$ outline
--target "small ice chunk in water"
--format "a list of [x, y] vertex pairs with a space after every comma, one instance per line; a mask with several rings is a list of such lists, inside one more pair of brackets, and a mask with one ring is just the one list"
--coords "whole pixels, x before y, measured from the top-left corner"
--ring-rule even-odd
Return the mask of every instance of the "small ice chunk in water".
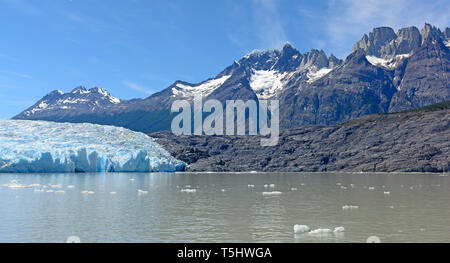
[[336, 233], [340, 233], [345, 231], [345, 228], [341, 226], [339, 227], [335, 227], [334, 231], [332, 232]]
[[48, 190], [45, 192], [49, 193], [53, 193], [55, 191], [53, 190]]
[[114, 192], [109, 192], [110, 195], [116, 195], [118, 193]]
[[85, 190], [80, 192], [82, 193], [80, 194], [91, 195], [95, 193], [96, 192], [92, 191]]
[[327, 235], [333, 232], [331, 229], [316, 229], [311, 231], [310, 230], [309, 234], [314, 235]]
[[188, 193], [196, 193], [197, 190], [195, 189], [181, 189], [181, 192]]
[[282, 192], [278, 191], [274, 191], [270, 192], [263, 192], [262, 195], [265, 196], [275, 196], [282, 195]]
[[221, 189], [221, 192], [226, 192], [226, 189]]
[[135, 181], [135, 179], [134, 178], [130, 178], [129, 181]]
[[74, 185], [68, 185], [67, 188], [72, 189], [76, 188], [75, 187]]
[[146, 191], [138, 189], [137, 191], [139, 195], [148, 194], [148, 191]]
[[34, 189], [34, 192], [40, 193], [41, 192], [45, 192], [45, 190], [41, 189]]
[[58, 184], [54, 185], [50, 185], [51, 188], [62, 188], [62, 185], [61, 184]]
[[374, 190], [376, 188], [372, 187], [367, 188], [370, 190]]
[[385, 195], [390, 195], [390, 192], [389, 191], [385, 191], [384, 194]]
[[252, 184], [250, 184], [249, 183], [248, 188], [254, 188], [256, 186]]
[[28, 188], [32, 188], [27, 185], [20, 184], [16, 183], [11, 183], [13, 184], [9, 184], [8, 187], [11, 189], [19, 189]]
[[66, 192], [62, 190], [59, 190], [54, 192], [57, 194], [63, 194]]
[[359, 206], [347, 205], [345, 205], [341, 208], [344, 210], [354, 210], [359, 209]]
[[294, 233], [302, 233], [309, 232], [310, 230], [310, 228], [306, 225], [294, 225]]
[[298, 189], [294, 187], [293, 188], [292, 186], [291, 191], [297, 191]]

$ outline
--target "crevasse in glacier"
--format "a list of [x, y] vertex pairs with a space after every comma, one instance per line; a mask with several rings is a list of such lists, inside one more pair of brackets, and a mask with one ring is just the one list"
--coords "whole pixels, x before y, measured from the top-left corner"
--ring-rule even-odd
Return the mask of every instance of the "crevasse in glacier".
[[9, 120], [0, 120], [0, 172], [15, 173], [75, 172], [170, 172], [183, 170], [186, 164], [174, 158], [150, 137], [145, 134], [118, 127], [89, 124], [60, 123], [41, 121]]

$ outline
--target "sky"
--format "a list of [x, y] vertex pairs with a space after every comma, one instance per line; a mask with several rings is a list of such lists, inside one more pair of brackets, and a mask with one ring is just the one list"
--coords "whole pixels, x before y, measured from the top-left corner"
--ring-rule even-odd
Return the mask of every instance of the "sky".
[[233, 0], [50, 0], [0, 0], [0, 119], [10, 118], [32, 105], [46, 94], [56, 89], [68, 92], [80, 85], [90, 88], [96, 86], [107, 89], [112, 95], [121, 99], [144, 98], [167, 87], [177, 80], [197, 83], [214, 76], [240, 58], [255, 49], [280, 49], [287, 40], [301, 52], [304, 53], [314, 48], [344, 59], [349, 53], [354, 43], [376, 26], [389, 26], [396, 30], [403, 27], [414, 25], [421, 29], [426, 21], [442, 29], [450, 25], [450, 0], [429, 1], [417, 0], [332, 0], [328, 1], [254, 0], [237, 1]]

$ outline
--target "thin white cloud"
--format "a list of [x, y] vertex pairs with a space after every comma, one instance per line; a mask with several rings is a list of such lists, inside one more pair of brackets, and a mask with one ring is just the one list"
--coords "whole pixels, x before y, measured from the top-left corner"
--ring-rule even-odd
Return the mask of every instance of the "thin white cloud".
[[279, 48], [287, 39], [284, 27], [283, 21], [277, 9], [277, 0], [253, 0], [252, 4], [253, 10], [253, 14], [257, 30], [257, 33], [264, 48], [270, 49], [275, 48]]
[[138, 84], [132, 82], [124, 81], [123, 84], [124, 85], [129, 88], [136, 91], [149, 95], [155, 93]]
[[13, 62], [17, 62], [18, 60], [17, 58], [13, 57], [3, 54], [0, 53], [0, 59], [5, 60], [7, 60]]
[[28, 74], [18, 72], [8, 71], [2, 71], [4, 70], [0, 71], [2, 73], [12, 76], [18, 77], [24, 79], [32, 79], [32, 76]]

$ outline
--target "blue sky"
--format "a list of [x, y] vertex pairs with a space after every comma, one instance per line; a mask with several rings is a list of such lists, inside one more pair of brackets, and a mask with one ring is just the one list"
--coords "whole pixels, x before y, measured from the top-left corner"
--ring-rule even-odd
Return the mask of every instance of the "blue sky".
[[342, 59], [349, 53], [353, 44], [374, 27], [385, 25], [398, 29], [412, 24], [421, 28], [426, 21], [443, 29], [449, 25], [450, 4], [448, 0], [441, 0], [429, 2], [420, 0], [371, 0], [367, 1], [353, 0], [309, 1], [275, 0], [194, 0], [190, 1], [142, 0], [0, 0], [0, 95], [0, 119], [9, 118], [27, 108], [50, 91], [57, 89], [67, 92], [80, 85], [90, 88], [94, 86], [103, 87], [120, 99], [142, 98], [165, 88], [178, 79], [195, 83], [214, 76], [234, 61], [255, 49], [267, 49], [280, 48], [285, 41], [290, 41], [302, 54], [313, 48], [322, 49], [328, 54], [333, 53]]

